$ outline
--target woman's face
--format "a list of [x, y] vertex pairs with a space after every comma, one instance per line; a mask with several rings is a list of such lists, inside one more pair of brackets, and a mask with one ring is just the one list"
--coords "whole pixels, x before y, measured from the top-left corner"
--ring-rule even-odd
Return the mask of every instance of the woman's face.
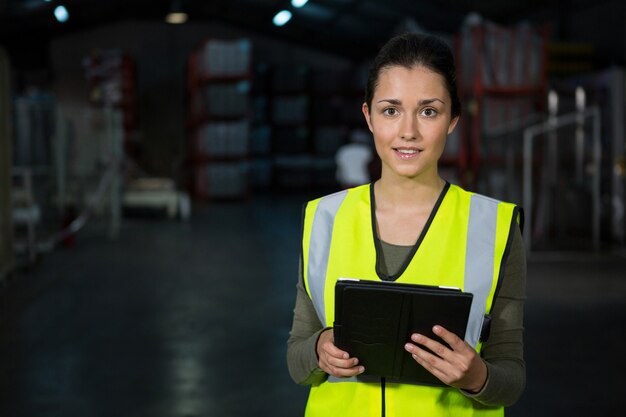
[[382, 178], [393, 176], [409, 178], [438, 176], [437, 164], [445, 145], [447, 135], [451, 133], [456, 125], [458, 118], [451, 118], [451, 101], [444, 79], [441, 75], [422, 66], [416, 66], [409, 69], [401, 66], [394, 66], [381, 70], [370, 108], [365, 102], [362, 109], [369, 127], [374, 137], [376, 149], [382, 161]]

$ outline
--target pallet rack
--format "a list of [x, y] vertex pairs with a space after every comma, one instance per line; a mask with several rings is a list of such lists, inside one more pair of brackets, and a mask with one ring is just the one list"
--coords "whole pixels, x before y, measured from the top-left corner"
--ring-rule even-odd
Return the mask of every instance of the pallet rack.
[[133, 133], [138, 129], [139, 123], [138, 109], [137, 72], [135, 60], [129, 54], [117, 49], [110, 50], [97, 50], [84, 58], [82, 63], [88, 85], [89, 103], [95, 108], [112, 108], [121, 112], [124, 132], [123, 144], [125, 152], [132, 157], [136, 156], [138, 151], [137, 144], [133, 142]]
[[209, 39], [197, 50], [190, 55], [188, 62], [188, 111], [187, 126], [189, 135], [188, 158], [192, 170], [190, 187], [193, 196], [200, 199], [224, 199], [245, 197], [249, 190], [248, 176], [250, 107], [249, 98], [251, 79], [251, 45], [247, 39], [231, 40]]
[[[463, 28], [455, 39], [455, 46], [459, 87], [459, 92], [466, 111], [465, 123], [460, 126], [461, 139], [458, 164], [464, 185], [498, 197], [512, 197], [511, 182], [512, 165], [518, 166], [521, 162], [521, 141], [517, 141], [515, 137], [526, 124], [535, 122], [543, 114], [547, 92], [547, 78], [546, 65], [548, 30], [523, 24], [513, 27], [501, 27], [489, 22]], [[488, 183], [494, 179], [492, 169], [503, 169], [508, 171], [506, 180], [498, 187]]]

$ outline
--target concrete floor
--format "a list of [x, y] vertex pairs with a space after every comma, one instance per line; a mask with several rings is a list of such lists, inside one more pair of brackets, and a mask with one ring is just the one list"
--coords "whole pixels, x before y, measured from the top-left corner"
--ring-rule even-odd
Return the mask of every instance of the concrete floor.
[[[254, 198], [244, 203], [217, 203], [195, 208], [192, 222], [184, 223], [159, 219], [126, 219], [119, 240], [108, 240], [105, 230], [93, 224], [78, 236], [75, 247], [46, 254], [34, 268], [19, 273], [0, 291], [0, 417], [106, 417], [302, 416], [308, 389], [291, 383], [284, 360], [295, 292], [301, 205], [308, 196]], [[524, 397], [507, 411], [507, 416], [623, 416], [619, 410], [626, 372], [623, 344], [626, 328], [626, 258], [602, 254], [554, 256], [537, 255], [530, 258], [525, 323], [525, 335], [528, 382]]]

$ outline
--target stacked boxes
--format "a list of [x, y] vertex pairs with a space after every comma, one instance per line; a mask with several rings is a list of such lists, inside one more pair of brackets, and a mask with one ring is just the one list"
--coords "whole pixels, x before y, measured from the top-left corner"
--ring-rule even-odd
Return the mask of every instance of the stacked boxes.
[[309, 149], [309, 129], [304, 125], [299, 127], [279, 126], [275, 127], [273, 135], [274, 147], [274, 152], [280, 155], [289, 154], [301, 154], [308, 153]]
[[271, 178], [271, 183], [275, 188], [304, 189], [331, 189], [337, 187], [335, 176], [336, 167], [334, 156], [337, 151], [346, 142], [351, 129], [366, 127], [361, 108], [363, 101], [363, 86], [360, 82], [367, 74], [365, 67], [356, 69], [346, 66], [327, 68], [314, 68], [304, 64], [291, 64], [259, 65], [254, 85], [254, 132], [252, 136], [254, 161], [251, 165], [256, 180]]
[[468, 124], [463, 130], [465, 136], [461, 137], [460, 149], [467, 151], [467, 163], [472, 183], [464, 185], [498, 198], [509, 199], [522, 186], [518, 181], [514, 181], [515, 171], [520, 169], [519, 165], [523, 128], [542, 114], [547, 91], [546, 66], [546, 52], [547, 32], [524, 23], [509, 27], [500, 26], [490, 22], [474, 22], [463, 27], [459, 35], [457, 64], [459, 68], [459, 78], [463, 103], [467, 105], [467, 116], [463, 120]]
[[56, 107], [54, 97], [50, 94], [46, 93], [32, 92], [27, 95], [15, 97], [14, 125], [15, 139], [13, 147], [13, 165], [18, 166], [33, 166], [46, 167], [50, 165], [51, 151], [51, 138], [54, 132], [54, 123]]
[[527, 24], [521, 24], [514, 27], [503, 27], [487, 22], [477, 26], [466, 26], [461, 31], [461, 66], [463, 70], [461, 76], [461, 81], [464, 86], [472, 86], [479, 77], [484, 87], [519, 87], [538, 86], [543, 82], [544, 70], [543, 64], [545, 48], [545, 42], [542, 34]]
[[251, 43], [248, 39], [230, 40], [209, 40], [191, 56], [189, 67], [189, 79], [191, 155], [190, 159], [194, 165], [193, 174], [194, 195], [201, 198], [233, 198], [246, 196], [248, 188], [249, 165], [248, 163], [250, 135], [250, 86]]
[[249, 40], [243, 39], [233, 41], [212, 39], [205, 42], [204, 46], [200, 49], [200, 57], [198, 61], [198, 68], [203, 76], [210, 77], [237, 77], [244, 76], [248, 73], [251, 62], [251, 44]]
[[248, 153], [248, 137], [249, 133], [248, 122], [245, 120], [230, 122], [210, 122], [203, 125], [196, 130], [196, 155], [201, 157], [212, 158], [230, 157], [237, 158], [244, 158]]
[[296, 95], [294, 96], [280, 96], [275, 98], [273, 104], [273, 120], [276, 124], [287, 125], [299, 125], [306, 124], [308, 120], [308, 110], [309, 106], [308, 101], [308, 97], [304, 95]]
[[248, 110], [249, 85], [249, 81], [241, 81], [234, 83], [215, 83], [207, 85], [204, 90], [206, 115], [214, 117], [236, 117], [246, 114]]

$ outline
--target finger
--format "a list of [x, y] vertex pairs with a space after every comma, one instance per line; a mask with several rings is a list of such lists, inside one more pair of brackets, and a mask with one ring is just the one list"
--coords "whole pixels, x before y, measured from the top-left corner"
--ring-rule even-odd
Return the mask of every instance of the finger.
[[405, 350], [409, 352], [415, 360], [427, 369], [431, 368], [440, 367], [442, 362], [445, 360], [427, 351], [416, 345], [409, 343], [405, 344], [405, 345]]
[[364, 368], [361, 366], [357, 366], [359, 367], [347, 368], [349, 369], [342, 368], [330, 367], [330, 372], [327, 372], [331, 375], [338, 377], [352, 377], [360, 374], [364, 372]]
[[329, 355], [333, 357], [347, 359], [351, 358], [350, 357], [349, 353], [338, 348], [333, 343], [329, 341], [330, 342], [325, 342], [322, 347], [325, 352]]
[[456, 351], [456, 350], [463, 349], [466, 345], [464, 341], [454, 333], [449, 331], [443, 327], [439, 325], [435, 325], [433, 328], [433, 333], [442, 338], [452, 349]]
[[355, 358], [351, 358], [347, 360], [325, 355], [322, 361], [320, 361], [320, 366], [323, 370], [331, 375], [335, 376], [344, 377], [350, 377], [364, 372], [364, 367], [358, 365], [358, 360]]
[[407, 343], [404, 348], [411, 353], [413, 359], [420, 365], [440, 380], [446, 384], [450, 384], [450, 379], [448, 375], [450, 364], [446, 360], [442, 359], [415, 345]]
[[450, 351], [447, 347], [440, 343], [423, 335], [415, 333], [410, 336], [412, 341], [426, 347], [436, 355], [440, 357], [440, 358], [444, 358]]
[[358, 360], [359, 359], [355, 358], [344, 359], [331, 356], [327, 356], [327, 361], [329, 365], [335, 367], [345, 369], [347, 369], [355, 367], [358, 365]]

